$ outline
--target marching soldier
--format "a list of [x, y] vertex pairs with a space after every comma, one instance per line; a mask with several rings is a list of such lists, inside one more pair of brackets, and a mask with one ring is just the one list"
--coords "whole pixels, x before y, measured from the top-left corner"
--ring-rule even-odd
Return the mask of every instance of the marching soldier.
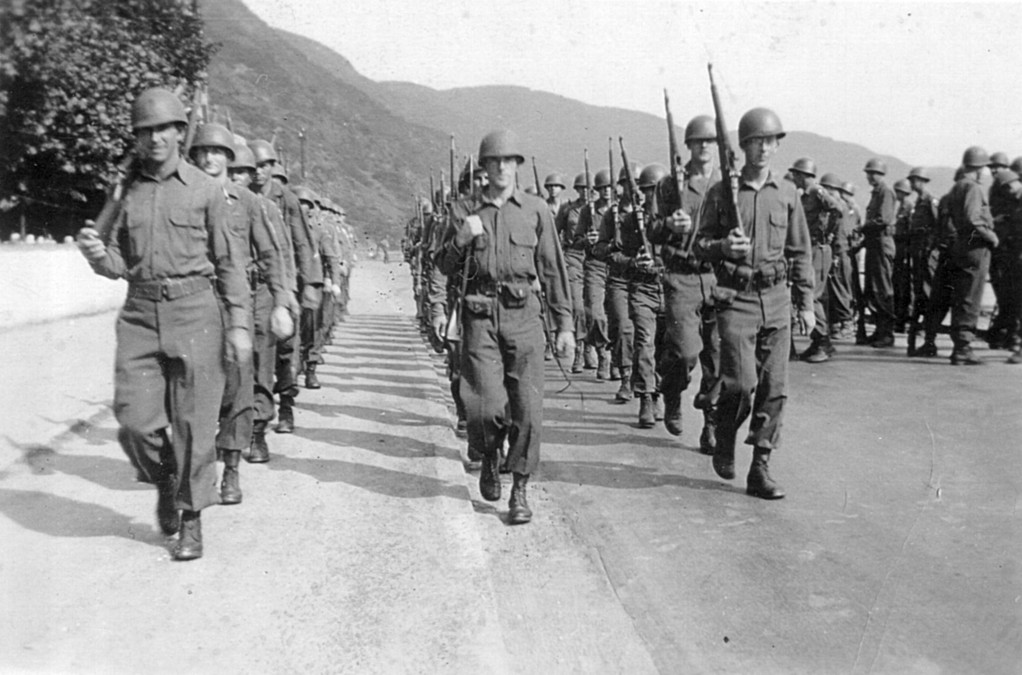
[[326, 331], [326, 319], [330, 312], [329, 305], [340, 295], [339, 272], [337, 265], [339, 255], [334, 230], [325, 223], [318, 205], [322, 198], [306, 186], [300, 186], [294, 190], [306, 221], [310, 226], [313, 238], [312, 242], [322, 266], [323, 286], [329, 288], [329, 293], [321, 294], [320, 301], [315, 308], [302, 307], [300, 326], [300, 364], [304, 373], [306, 389], [320, 389], [321, 385], [316, 374], [317, 365], [323, 362], [322, 351], [325, 345]]
[[681, 396], [691, 382], [693, 370], [698, 363], [701, 368], [700, 387], [694, 401], [695, 408], [703, 410], [704, 424], [700, 439], [700, 450], [706, 454], [712, 454], [716, 445], [714, 413], [719, 392], [717, 381], [719, 358], [719, 342], [713, 296], [716, 280], [711, 264], [697, 259], [693, 252], [694, 224], [700, 217], [703, 201], [709, 187], [721, 178], [713, 168], [711, 146], [717, 141], [713, 117], [701, 115], [692, 119], [685, 128], [684, 141], [690, 152], [690, 161], [684, 166], [682, 194], [668, 177], [661, 181], [656, 196], [661, 212], [653, 227], [652, 240], [661, 246], [661, 254], [665, 268], [663, 281], [666, 330], [662, 354], [657, 366], [665, 404], [664, 423], [669, 433], [679, 437], [682, 432]]
[[[96, 273], [113, 279], [126, 278], [129, 290], [116, 324], [117, 335], [114, 413], [120, 425], [119, 442], [141, 478], [157, 486], [157, 522], [166, 535], [181, 534], [172, 554], [177, 561], [202, 557], [201, 510], [220, 501], [216, 486], [215, 443], [217, 417], [224, 386], [223, 362], [246, 363], [252, 354], [248, 328], [249, 300], [248, 279], [236, 251], [241, 244], [229, 234], [224, 193], [209, 177], [183, 160], [178, 149], [186, 134], [187, 119], [183, 105], [172, 92], [157, 88], [143, 91], [132, 104], [132, 123], [139, 162], [126, 183], [122, 206], [108, 238], [101, 237], [93, 227], [82, 228], [78, 245]], [[224, 321], [214, 284], [218, 285], [226, 316]]]
[[[228, 165], [235, 160], [234, 140], [230, 130], [218, 124], [204, 124], [196, 135], [191, 151], [195, 164], [220, 186], [226, 199], [229, 229], [244, 245], [238, 249], [238, 262], [246, 271], [252, 292], [252, 303], [255, 310], [257, 284], [260, 279], [267, 286], [274, 301], [269, 318], [272, 331], [277, 338], [286, 338], [294, 329], [290, 314], [290, 297], [284, 284], [281, 247], [258, 198], [245, 187], [237, 185], [229, 177]], [[241, 503], [242, 495], [238, 470], [242, 451], [250, 446], [255, 418], [255, 373], [253, 360], [243, 364], [235, 363], [226, 365], [226, 383], [221, 404], [216, 446], [225, 466], [220, 491], [222, 504]], [[248, 328], [254, 339], [255, 323], [253, 310]]]
[[580, 212], [578, 231], [583, 233], [586, 241], [586, 257], [583, 265], [584, 279], [584, 301], [586, 321], [586, 347], [595, 349], [597, 356], [596, 380], [610, 380], [610, 345], [606, 305], [607, 263], [594, 255], [593, 248], [599, 239], [599, 230], [601, 222], [610, 209], [613, 188], [609, 170], [603, 168], [594, 176], [594, 189], [598, 198]]
[[791, 284], [798, 307], [798, 322], [805, 332], [811, 332], [814, 325], [811, 243], [803, 209], [795, 187], [772, 172], [769, 163], [785, 133], [775, 112], [757, 107], [744, 114], [739, 123], [739, 143], [745, 157], [736, 197], [740, 222], [735, 225], [727, 215], [722, 181], [710, 188], [704, 204], [696, 244], [697, 256], [717, 266], [718, 325], [721, 343], [720, 379], [721, 389], [717, 415], [717, 447], [712, 463], [717, 474], [726, 479], [734, 478], [734, 454], [738, 428], [751, 416], [747, 443], [754, 446], [754, 455], [747, 479], [747, 494], [765, 499], [783, 499], [784, 493], [768, 473], [768, 460], [779, 443], [784, 410], [791, 325]]
[[877, 349], [894, 346], [893, 266], [895, 251], [893, 232], [896, 214], [896, 198], [893, 191], [883, 180], [888, 168], [883, 161], [873, 158], [868, 161], [864, 169], [869, 183], [873, 188], [862, 227], [863, 243], [866, 252], [865, 263], [865, 283], [863, 291], [863, 309], [868, 303], [874, 311], [875, 329], [868, 343]]
[[553, 173], [545, 177], [544, 183], [544, 187], [547, 192], [546, 202], [550, 208], [552, 216], [556, 216], [565, 200], [562, 194], [566, 188], [565, 182], [563, 176], [559, 173]]
[[[908, 254], [910, 261], [913, 300], [912, 335], [918, 333], [920, 323], [924, 322], [930, 306], [933, 282], [937, 267], [939, 256], [935, 243], [938, 236], [938, 202], [928, 190], [929, 176], [924, 167], [915, 167], [910, 170], [908, 180], [911, 188], [916, 196], [909, 223], [908, 242]], [[935, 356], [937, 351], [934, 342], [927, 342], [920, 347], [910, 351], [909, 356]]]
[[828, 280], [832, 267], [832, 243], [835, 237], [835, 225], [844, 219], [844, 204], [816, 182], [816, 166], [812, 158], [804, 157], [795, 161], [789, 170], [796, 186], [801, 192], [801, 202], [809, 230], [812, 247], [813, 268], [815, 276], [813, 302], [815, 314], [815, 327], [811, 335], [811, 344], [800, 358], [811, 363], [820, 363], [829, 360], [835, 350], [830, 341]]
[[914, 194], [907, 179], [902, 179], [895, 182], [894, 187], [897, 202], [894, 233], [895, 253], [892, 276], [894, 307], [896, 322], [895, 332], [903, 332], [913, 313], [913, 301], [911, 275], [911, 261], [909, 251], [911, 219], [915, 204]]
[[543, 200], [528, 196], [516, 188], [517, 167], [525, 160], [516, 136], [510, 131], [495, 131], [482, 138], [478, 157], [490, 180], [476, 212], [450, 223], [437, 261], [444, 273], [452, 276], [464, 267], [468, 256], [469, 282], [463, 302], [462, 334], [463, 340], [461, 392], [466, 404], [470, 447], [478, 448], [484, 455], [480, 476], [480, 492], [486, 501], [500, 499], [499, 456], [504, 437], [509, 441], [508, 465], [513, 473], [514, 482], [509, 503], [509, 523], [528, 523], [532, 517], [526, 494], [528, 479], [538, 466], [542, 423], [544, 327], [541, 308], [545, 299], [549, 318], [557, 325], [556, 349], [564, 356], [574, 348], [571, 303], [567, 274], [549, 210]]
[[[1010, 272], [1012, 265], [1012, 252], [1008, 246], [998, 246], [992, 251], [989, 271], [990, 283], [998, 310], [987, 330], [987, 342], [991, 348], [1010, 348], [1009, 338], [1014, 332], [1014, 314], [1010, 307], [1012, 293]], [[1008, 169], [1008, 158], [1004, 152], [997, 152], [991, 155], [989, 168], [995, 179], [989, 189], [989, 205], [994, 224], [994, 230], [1001, 242], [1007, 238], [1018, 202], [1012, 193], [1012, 185], [1011, 172], [1001, 178], [1000, 174]]]
[[840, 217], [835, 216], [831, 246], [832, 261], [830, 271], [827, 276], [828, 318], [831, 340], [849, 337], [851, 325], [854, 318], [854, 297], [852, 283], [853, 264], [850, 252], [854, 228], [859, 223], [855, 218], [855, 212], [844, 198], [841, 179], [835, 173], [827, 173], [820, 179], [820, 185], [833, 197], [838, 200], [841, 206]]
[[[584, 231], [579, 227], [582, 211], [586, 208], [590, 198], [586, 187], [592, 182], [591, 177], [581, 172], [575, 178], [573, 186], [577, 196], [575, 200], [562, 205], [555, 218], [555, 225], [561, 244], [568, 272], [571, 293], [576, 345], [577, 347], [571, 373], [577, 374], [583, 372], [587, 350], [592, 349], [590, 345], [585, 344], [586, 328], [584, 300], [584, 267], [588, 242]], [[595, 352], [593, 348], [590, 367], [595, 369]]]

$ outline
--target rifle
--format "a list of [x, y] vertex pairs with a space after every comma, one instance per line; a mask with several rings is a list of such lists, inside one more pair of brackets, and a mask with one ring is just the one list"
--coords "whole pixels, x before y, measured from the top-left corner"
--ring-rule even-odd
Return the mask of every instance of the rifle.
[[708, 63], [708, 69], [711, 88], [711, 94], [715, 115], [715, 123], [722, 178], [722, 189], [724, 193], [724, 206], [726, 210], [725, 216], [731, 221], [729, 231], [736, 230], [744, 236], [745, 234], [742, 223], [737, 198], [740, 174], [736, 167], [736, 157], [730, 143], [721, 104], [712, 69], [712, 63]]
[[[444, 339], [446, 343], [461, 341], [461, 324], [462, 304], [467, 291], [471, 257], [470, 251], [466, 250], [461, 272], [461, 276], [458, 295], [451, 310], [445, 330]], [[468, 163], [468, 172], [470, 189], [473, 184], [472, 179], [475, 170], [472, 156], [470, 153]]]
[[186, 134], [182, 152], [185, 158], [189, 157], [191, 148], [197, 131], [199, 114], [201, 106], [201, 89], [196, 86], [192, 99], [192, 105], [188, 115], [188, 121]]
[[457, 182], [455, 170], [455, 137], [452, 133], [450, 136], [449, 164], [451, 187], [451, 202], [453, 202], [457, 193]]
[[542, 199], [546, 199], [543, 192], [540, 182], [537, 168], [534, 155], [531, 157], [532, 165], [532, 170], [534, 178], [534, 185], [537, 195]]
[[613, 239], [615, 243], [619, 243], [617, 199], [615, 181], [614, 158], [612, 137], [608, 137], [608, 153], [610, 181], [611, 185], [610, 196], [608, 203], [608, 208], [611, 212], [611, 216], [613, 220]]
[[[91, 225], [97, 232], [98, 239], [106, 244], [114, 225], [120, 214], [125, 186], [134, 165], [135, 159], [134, 154], [130, 154], [116, 166], [116, 177], [107, 193], [107, 197], [101, 210]], [[90, 225], [88, 220], [85, 225]]]
[[653, 261], [653, 251], [647, 236], [645, 224], [645, 214], [642, 202], [641, 194], [637, 185], [636, 179], [631, 169], [623, 142], [623, 138], [619, 136], [619, 142], [625, 176], [626, 195], [633, 207], [636, 225], [641, 241], [642, 249], [646, 257]]
[[586, 196], [585, 199], [586, 203], [586, 207], [590, 215], [590, 230], [595, 229], [594, 224], [595, 219], [592, 182], [591, 178], [588, 154], [588, 149], [584, 147], [584, 168]]

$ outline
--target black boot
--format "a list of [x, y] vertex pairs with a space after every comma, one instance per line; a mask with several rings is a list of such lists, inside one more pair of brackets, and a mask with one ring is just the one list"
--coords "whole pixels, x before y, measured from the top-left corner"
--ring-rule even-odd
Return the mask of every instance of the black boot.
[[771, 451], [767, 449], [755, 448], [753, 460], [747, 478], [747, 487], [746, 491], [748, 495], [770, 500], [782, 499], [785, 495], [781, 487], [773, 481], [769, 474], [768, 463]]
[[680, 436], [682, 433], [682, 421], [681, 400], [681, 396], [671, 396], [665, 395], [664, 398], [665, 403], [664, 420], [665, 427], [670, 434], [674, 436]]
[[596, 379], [599, 381], [603, 381], [610, 380], [611, 359], [610, 356], [609, 349], [602, 347], [597, 349], [597, 366]]
[[278, 414], [279, 418], [276, 428], [276, 433], [293, 433], [294, 429], [293, 404], [294, 400], [293, 396], [281, 394]]
[[716, 427], [712, 411], [708, 409], [704, 411], [704, 425], [700, 437], [700, 453], [707, 455], [714, 455], [717, 447]]
[[956, 346], [950, 357], [951, 365], [964, 365], [968, 366], [983, 365], [984, 363], [980, 358], [976, 356], [971, 347], [967, 343], [963, 346]]
[[201, 558], [203, 553], [200, 511], [187, 511], [182, 512], [181, 530], [178, 542], [173, 551], [174, 560], [185, 561]]
[[580, 341], [576, 347], [575, 353], [571, 369], [571, 374], [579, 374], [583, 372], [584, 368], [584, 346]]
[[498, 451], [489, 454], [483, 458], [480, 470], [479, 487], [481, 495], [486, 501], [498, 501], [501, 497], [501, 483], [499, 475], [498, 465], [500, 460]]
[[173, 475], [157, 483], [158, 498], [156, 510], [157, 522], [162, 532], [168, 536], [176, 534], [179, 530], [180, 519], [175, 503], [175, 493], [176, 479]]
[[639, 394], [640, 403], [638, 421], [639, 428], [646, 429], [652, 428], [656, 425], [654, 406], [651, 394]]
[[916, 349], [913, 356], [918, 357], [935, 357], [938, 355], [938, 351], [934, 341], [930, 339], [927, 339], [922, 346]]
[[239, 466], [241, 453], [241, 450], [223, 450], [223, 457], [225, 466], [220, 491], [221, 503], [227, 505], [239, 504], [242, 500], [242, 492], [240, 486]]
[[320, 389], [321, 385], [316, 375], [316, 369], [317, 363], [311, 362], [307, 364], [305, 372], [305, 387], [308, 389]]
[[255, 421], [253, 428], [253, 432], [250, 445], [250, 451], [246, 461], [252, 463], [265, 463], [270, 461], [270, 455], [265, 435], [267, 424], [265, 421]]
[[462, 399], [460, 393], [459, 379], [450, 380], [450, 390], [456, 409], [457, 420], [455, 432], [457, 436], [463, 438], [467, 436], [467, 423], [465, 407]]
[[734, 461], [734, 447], [725, 447], [718, 442], [712, 458], [713, 467], [718, 476], [726, 480], [731, 480], [735, 478]]
[[633, 398], [631, 387], [631, 367], [620, 367], [620, 385], [618, 390], [615, 395], [615, 402], [620, 403], [626, 403]]
[[524, 474], [514, 473], [513, 476], [514, 481], [511, 494], [508, 505], [509, 509], [508, 520], [510, 524], [524, 524], [530, 522], [532, 518], [532, 512], [528, 504], [526, 490], [529, 476]]

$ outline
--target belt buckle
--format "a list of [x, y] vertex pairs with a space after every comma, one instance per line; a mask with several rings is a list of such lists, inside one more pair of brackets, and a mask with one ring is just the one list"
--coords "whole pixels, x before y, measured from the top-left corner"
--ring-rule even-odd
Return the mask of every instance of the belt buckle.
[[160, 280], [160, 297], [165, 300], [170, 300], [170, 280], [165, 278]]

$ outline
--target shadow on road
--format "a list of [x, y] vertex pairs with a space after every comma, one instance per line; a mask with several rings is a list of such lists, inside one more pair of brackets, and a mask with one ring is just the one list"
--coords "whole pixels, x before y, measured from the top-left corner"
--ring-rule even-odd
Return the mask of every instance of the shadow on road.
[[540, 465], [538, 480], [546, 482], [558, 482], [589, 485], [618, 489], [644, 489], [674, 486], [692, 490], [712, 490], [730, 493], [745, 492], [742, 488], [716, 480], [698, 479], [676, 474], [664, 474], [650, 468], [625, 464], [606, 462], [581, 462], [544, 460]]
[[438, 453], [434, 443], [403, 435], [347, 429], [297, 427], [294, 433], [297, 437], [328, 444], [341, 448], [356, 448], [391, 457], [411, 459], [416, 458], [433, 457]]
[[448, 418], [423, 415], [406, 410], [395, 408], [375, 408], [346, 404], [333, 405], [312, 403], [302, 403], [301, 408], [326, 417], [348, 416], [379, 424], [410, 426], [436, 427], [449, 428], [451, 423]]

